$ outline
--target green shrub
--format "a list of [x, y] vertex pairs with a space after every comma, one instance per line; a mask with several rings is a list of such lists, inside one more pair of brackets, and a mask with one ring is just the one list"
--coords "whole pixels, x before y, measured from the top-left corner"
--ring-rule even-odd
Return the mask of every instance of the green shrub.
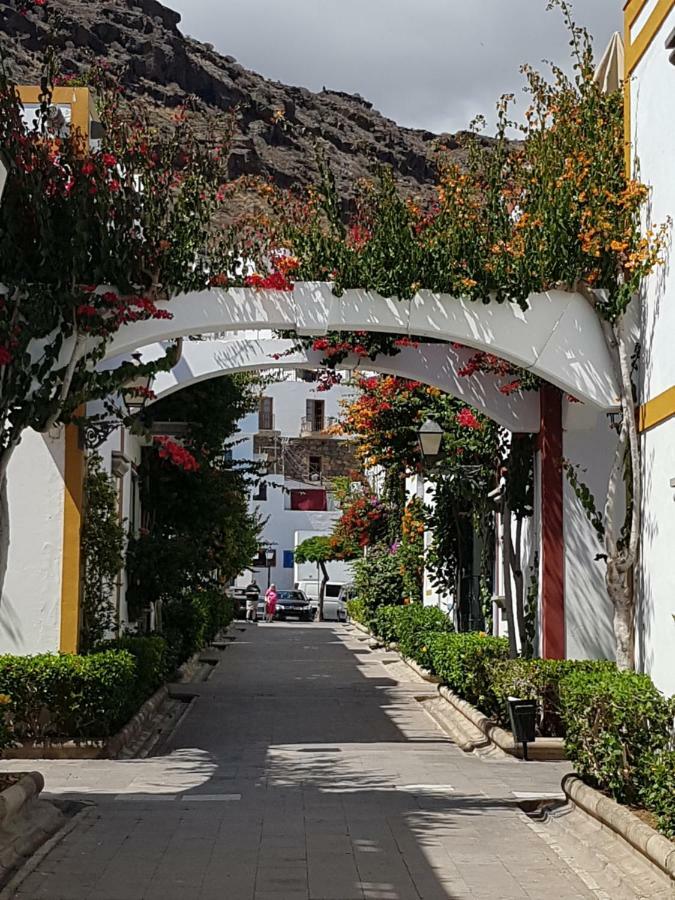
[[450, 619], [439, 608], [412, 605], [402, 608], [406, 611], [398, 617], [398, 632], [397, 639], [401, 653], [406, 657], [413, 660], [425, 668], [430, 669], [431, 661], [429, 653], [429, 642], [434, 635], [446, 634], [454, 631], [454, 627]]
[[363, 601], [358, 599], [354, 599], [347, 601], [347, 611], [349, 618], [361, 624], [366, 624], [367, 616], [367, 610]]
[[77, 739], [92, 739], [105, 738], [119, 729], [134, 711], [133, 701], [135, 688], [136, 668], [134, 657], [126, 651], [112, 650], [83, 656], [73, 654], [26, 656], [0, 656], [0, 693], [8, 695], [11, 701], [8, 707], [11, 732], [14, 740]]
[[193, 601], [201, 611], [204, 617], [204, 644], [213, 641], [223, 629], [227, 627], [234, 619], [234, 601], [217, 588], [200, 591], [193, 596]]
[[572, 671], [560, 681], [561, 708], [566, 735], [565, 743], [568, 756], [582, 777], [598, 788], [608, 791], [619, 802], [634, 804], [640, 802], [640, 788], [643, 769], [650, 755], [664, 750], [668, 744], [672, 713], [669, 702], [655, 687], [648, 676], [624, 671], [603, 669], [596, 671]]
[[383, 606], [376, 609], [371, 621], [371, 626], [374, 633], [385, 643], [398, 642], [399, 620], [399, 615], [409, 607], [401, 605], [395, 606]]
[[370, 626], [377, 609], [382, 606], [402, 604], [403, 584], [400, 568], [400, 563], [396, 555], [387, 545], [378, 545], [370, 549], [368, 555], [355, 561], [354, 566], [355, 574], [354, 581], [357, 597], [365, 604], [367, 615], [366, 625]]
[[97, 651], [108, 650], [120, 650], [129, 652], [134, 658], [136, 666], [136, 677], [134, 705], [138, 707], [156, 691], [171, 676], [169, 652], [166, 641], [161, 635], [139, 635], [129, 634], [117, 639], [104, 642], [97, 647]]
[[523, 659], [510, 659], [495, 663], [493, 670], [493, 688], [496, 704], [491, 713], [501, 724], [510, 727], [507, 710], [507, 697], [512, 696], [527, 699], [537, 699], [539, 709], [539, 731], [544, 736], [564, 736], [564, 727], [562, 719], [560, 697], [560, 680], [573, 671], [589, 672], [606, 670], [616, 671], [615, 663], [606, 661], [566, 660]]
[[659, 830], [669, 838], [675, 839], [675, 750], [667, 750], [656, 753], [648, 754], [642, 762], [641, 781], [641, 800], [646, 809], [654, 813], [657, 819]]
[[430, 635], [427, 647], [431, 670], [454, 692], [490, 715], [495, 708], [496, 702], [492, 686], [492, 675], [495, 662], [508, 658], [509, 650], [507, 639], [488, 636], [478, 633], [467, 633], [457, 634], [448, 633]]

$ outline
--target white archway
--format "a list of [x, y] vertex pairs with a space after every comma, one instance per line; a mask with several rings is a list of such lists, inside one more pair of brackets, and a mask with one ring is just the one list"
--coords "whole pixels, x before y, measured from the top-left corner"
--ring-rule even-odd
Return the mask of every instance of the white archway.
[[582, 295], [556, 290], [530, 296], [527, 311], [512, 303], [479, 303], [422, 290], [410, 300], [402, 301], [359, 290], [350, 290], [337, 298], [328, 283], [298, 283], [292, 292], [260, 291], [242, 288], [184, 294], [160, 306], [172, 313], [172, 318], [136, 323], [122, 327], [107, 348], [107, 358], [124, 354], [153, 343], [184, 336], [256, 329], [294, 330], [301, 335], [321, 335], [331, 331], [366, 331], [434, 338], [490, 352], [529, 371], [576, 398], [601, 410], [617, 409], [619, 397], [612, 362], [597, 315]]
[[[457, 373], [472, 355], [472, 350], [454, 348], [447, 344], [421, 344], [417, 347], [404, 347], [395, 357], [381, 356], [374, 362], [363, 360], [359, 367], [362, 371], [373, 371], [413, 379], [438, 388], [482, 412], [512, 432], [533, 433], [540, 429], [539, 392], [516, 393], [506, 396], [499, 391], [499, 380], [493, 375], [477, 373], [470, 377], [461, 377]], [[152, 385], [158, 400], [190, 385], [218, 376], [239, 372], [272, 369], [286, 370], [315, 369], [320, 366], [322, 353], [313, 351], [293, 350], [293, 340], [243, 338], [230, 340], [184, 341], [180, 362], [171, 371], [158, 373]], [[147, 361], [163, 357], [165, 345], [154, 344], [142, 349], [142, 359]], [[344, 368], [354, 368], [358, 360], [344, 362]]]

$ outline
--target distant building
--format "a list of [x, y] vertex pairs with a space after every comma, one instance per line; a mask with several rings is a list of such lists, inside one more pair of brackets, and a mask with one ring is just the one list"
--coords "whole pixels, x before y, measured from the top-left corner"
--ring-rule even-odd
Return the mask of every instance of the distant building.
[[[358, 468], [353, 443], [335, 431], [340, 412], [340, 404], [354, 393], [349, 386], [337, 385], [326, 391], [319, 391], [314, 373], [299, 371], [265, 387], [258, 410], [240, 421], [240, 433], [233, 447], [233, 458], [257, 460], [266, 473], [250, 500], [251, 507], [257, 510], [265, 523], [262, 534], [260, 553], [253, 570], [261, 587], [270, 580], [282, 589], [292, 588], [297, 580], [317, 579], [316, 569], [313, 565], [296, 566], [294, 559], [294, 548], [307, 537], [329, 534], [340, 514], [331, 491], [333, 478], [348, 475]], [[345, 581], [349, 576], [349, 567], [337, 561], [327, 566], [331, 580]], [[269, 574], [265, 550], [270, 552]]]

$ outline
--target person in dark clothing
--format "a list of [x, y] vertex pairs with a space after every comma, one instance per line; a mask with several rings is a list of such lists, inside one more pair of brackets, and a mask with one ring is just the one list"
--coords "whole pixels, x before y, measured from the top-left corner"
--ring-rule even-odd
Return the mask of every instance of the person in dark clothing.
[[247, 621], [257, 622], [258, 610], [258, 605], [260, 597], [260, 589], [253, 578], [245, 590], [246, 604], [246, 617]]

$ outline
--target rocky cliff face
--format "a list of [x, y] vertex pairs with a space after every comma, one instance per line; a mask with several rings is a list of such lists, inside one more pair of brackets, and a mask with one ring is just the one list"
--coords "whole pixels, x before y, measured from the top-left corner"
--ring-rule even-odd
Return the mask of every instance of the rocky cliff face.
[[[154, 0], [50, 0], [62, 13], [64, 25], [59, 39], [63, 72], [77, 73], [101, 57], [123, 71], [127, 89], [161, 115], [162, 110], [181, 104], [189, 95], [197, 98], [198, 115], [205, 117], [205, 128], [214, 111], [237, 110], [237, 136], [231, 160], [231, 175], [251, 174], [270, 177], [283, 188], [315, 181], [315, 144], [321, 140], [344, 196], [349, 196], [354, 182], [370, 173], [375, 162], [390, 164], [409, 193], [427, 193], [434, 176], [434, 150], [439, 139], [431, 133], [399, 127], [372, 108], [362, 97], [329, 90], [317, 93], [267, 80], [241, 66], [233, 57], [221, 55], [210, 46], [183, 35], [179, 29], [180, 15]], [[45, 28], [35, 16], [22, 17], [8, 0], [0, 0], [0, 41], [5, 55], [20, 82], [34, 83], [40, 70], [40, 52], [45, 42]], [[450, 150], [460, 153], [453, 135], [444, 135], [439, 140]]]

